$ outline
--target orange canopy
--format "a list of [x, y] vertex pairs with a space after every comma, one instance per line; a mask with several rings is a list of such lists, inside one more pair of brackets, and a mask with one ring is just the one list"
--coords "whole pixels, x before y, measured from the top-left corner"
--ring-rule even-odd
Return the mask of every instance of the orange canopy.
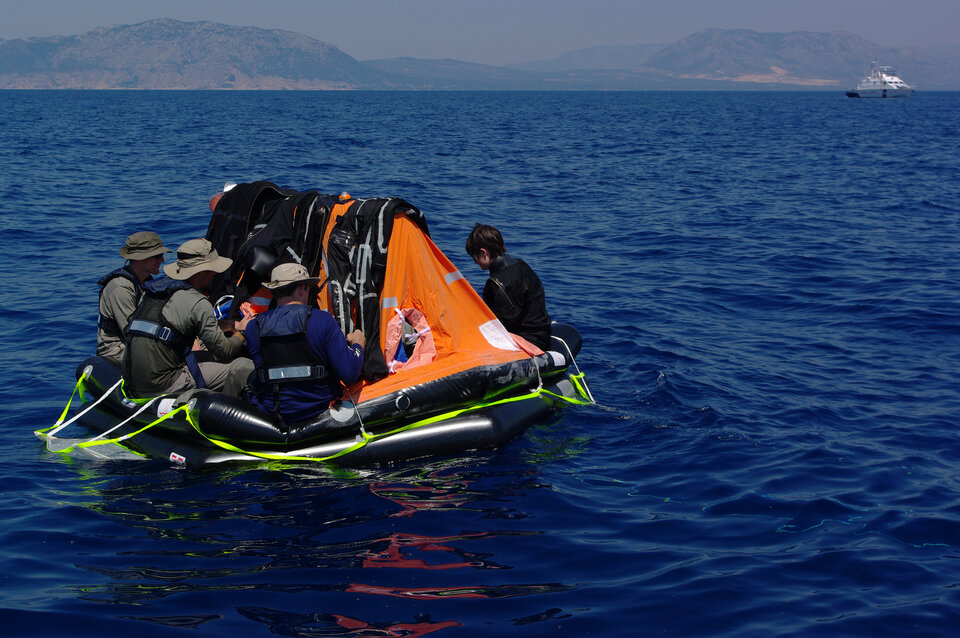
[[402, 369], [398, 372], [376, 382], [355, 384], [350, 393], [354, 400], [362, 401], [476, 367], [503, 363], [528, 357], [453, 264], [417, 225], [402, 214], [396, 214], [388, 251], [384, 286], [381, 294], [380, 329], [380, 349], [384, 348], [388, 322], [398, 320], [397, 310], [416, 309], [425, 317], [436, 353], [431, 361]]

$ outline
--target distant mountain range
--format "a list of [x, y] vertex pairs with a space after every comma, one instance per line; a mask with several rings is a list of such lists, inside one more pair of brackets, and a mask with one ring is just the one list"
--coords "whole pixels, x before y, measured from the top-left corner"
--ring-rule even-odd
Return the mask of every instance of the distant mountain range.
[[157, 19], [134, 25], [103, 27], [75, 36], [0, 40], [0, 89], [126, 89], [517, 90], [704, 90], [809, 89], [838, 90], [854, 84], [874, 60], [895, 67], [906, 81], [922, 90], [960, 90], [960, 47], [893, 48], [877, 45], [848, 33], [759, 33], [747, 30], [705, 29], [673, 43], [591, 47], [567, 52], [555, 58], [498, 67], [453, 60], [398, 58], [359, 61], [334, 46], [299, 33], [211, 23]]

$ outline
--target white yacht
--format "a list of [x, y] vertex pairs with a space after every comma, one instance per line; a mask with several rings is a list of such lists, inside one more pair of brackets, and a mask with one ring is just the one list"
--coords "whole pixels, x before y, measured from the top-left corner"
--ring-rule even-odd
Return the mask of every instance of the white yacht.
[[874, 61], [867, 76], [860, 80], [857, 87], [846, 92], [846, 97], [881, 98], [887, 98], [908, 97], [914, 90], [900, 78], [890, 66], [880, 66]]

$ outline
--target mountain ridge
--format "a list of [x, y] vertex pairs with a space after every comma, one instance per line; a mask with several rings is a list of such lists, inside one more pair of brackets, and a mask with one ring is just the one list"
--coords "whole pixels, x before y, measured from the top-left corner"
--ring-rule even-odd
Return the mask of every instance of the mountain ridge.
[[960, 65], [953, 56], [957, 47], [883, 47], [846, 32], [820, 33], [814, 32], [764, 33], [743, 29], [704, 29], [672, 43], [598, 46], [566, 52], [550, 60], [494, 66], [449, 59], [429, 60], [405, 57], [359, 61], [331, 44], [297, 32], [160, 18], [131, 25], [103, 26], [78, 35], [0, 40], [0, 89], [144, 89], [489, 90], [798, 89], [837, 90], [856, 83], [874, 59], [899, 69], [906, 81], [924, 90], [960, 90]]

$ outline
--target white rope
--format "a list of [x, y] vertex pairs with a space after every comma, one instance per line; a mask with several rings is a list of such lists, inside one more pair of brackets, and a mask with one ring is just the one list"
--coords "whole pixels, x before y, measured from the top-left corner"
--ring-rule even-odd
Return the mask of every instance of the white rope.
[[569, 346], [564, 339], [556, 335], [552, 335], [552, 339], [555, 339], [564, 345], [567, 351], [567, 353], [571, 362], [575, 368], [578, 376], [581, 376], [583, 382], [582, 384], [591, 402], [597, 404], [587, 384], [585, 379], [583, 379], [583, 375]]
[[[133, 414], [129, 417], [108, 430], [92, 438], [84, 443], [89, 443], [104, 438], [139, 415], [154, 403], [159, 397], [152, 398], [142, 406]], [[118, 440], [123, 440], [130, 437], [128, 436], [130, 435], [119, 438]]]
[[348, 393], [350, 400], [353, 405], [358, 422], [360, 426], [360, 430], [364, 438], [368, 438], [370, 435], [366, 430], [359, 411], [358, 401], [354, 400], [353, 395]]
[[[122, 381], [122, 378], [101, 395], [102, 396], [81, 411], [72, 418], [62, 424], [51, 432], [44, 434], [48, 437], [53, 437], [60, 431], [76, 421], [79, 418], [104, 400], [112, 392], [119, 386]], [[83, 376], [88, 376], [85, 369]]]

